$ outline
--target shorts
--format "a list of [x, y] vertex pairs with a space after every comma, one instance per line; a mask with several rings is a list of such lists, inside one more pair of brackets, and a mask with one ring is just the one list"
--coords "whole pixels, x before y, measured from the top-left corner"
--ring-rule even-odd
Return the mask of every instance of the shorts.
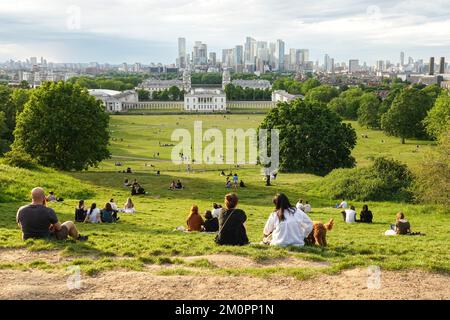
[[68, 228], [66, 226], [62, 225], [61, 224], [61, 229], [57, 231], [55, 231], [51, 233], [51, 237], [56, 239], [57, 240], [65, 240], [68, 238], [69, 232]]

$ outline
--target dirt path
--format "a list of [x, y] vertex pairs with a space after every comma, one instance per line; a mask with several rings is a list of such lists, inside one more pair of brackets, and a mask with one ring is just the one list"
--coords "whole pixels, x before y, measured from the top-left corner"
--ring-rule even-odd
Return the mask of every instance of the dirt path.
[[450, 277], [418, 271], [403, 272], [383, 271], [381, 275], [381, 284], [379, 288], [369, 289], [367, 285], [367, 269], [353, 269], [334, 276], [322, 275], [314, 279], [302, 281], [291, 278], [274, 277], [266, 279], [243, 276], [209, 276], [205, 277], [193, 276], [162, 276], [147, 272], [118, 271], [102, 273], [95, 277], [81, 277], [81, 288], [69, 290], [67, 284], [68, 276], [60, 272], [49, 273], [39, 270], [22, 271], [16, 270], [0, 270], [0, 299], [161, 299], [316, 299], [450, 299]]
[[[195, 275], [174, 275], [168, 276], [160, 275], [160, 271], [178, 268], [173, 265], [148, 265], [145, 272], [127, 271], [116, 271], [104, 272], [94, 277], [81, 275], [81, 288], [70, 290], [68, 284], [69, 274], [59, 271], [46, 272], [38, 269], [26, 270], [0, 270], [0, 299], [179, 299], [330, 299], [450, 299], [450, 276], [419, 271], [381, 271], [380, 277], [373, 277], [374, 273], [362, 268], [345, 271], [338, 275], [321, 275], [312, 279], [302, 281], [292, 278], [276, 276], [267, 279], [247, 276], [221, 276], [208, 274], [203, 276], [196, 275], [205, 273], [205, 269], [181, 266], [185, 269], [197, 271]], [[217, 254], [183, 258], [187, 263], [202, 259], [208, 260], [214, 268], [232, 268], [297, 267], [322, 268], [329, 265], [326, 263], [307, 261], [291, 257], [269, 261], [257, 262], [247, 257]], [[53, 264], [68, 262], [71, 258], [64, 257], [53, 251], [30, 252], [24, 249], [2, 249], [0, 253], [0, 262], [12, 262], [16, 261], [27, 262], [38, 260]]]

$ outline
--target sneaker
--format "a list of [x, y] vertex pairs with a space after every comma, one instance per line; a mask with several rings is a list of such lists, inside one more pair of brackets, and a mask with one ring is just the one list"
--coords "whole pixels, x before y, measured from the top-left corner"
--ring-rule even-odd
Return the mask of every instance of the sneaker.
[[79, 241], [87, 241], [88, 240], [88, 236], [83, 236], [79, 235], [77, 239]]

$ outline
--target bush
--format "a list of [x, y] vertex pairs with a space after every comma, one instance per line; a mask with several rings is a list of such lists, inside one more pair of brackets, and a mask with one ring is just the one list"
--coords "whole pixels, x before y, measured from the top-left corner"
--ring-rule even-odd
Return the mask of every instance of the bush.
[[37, 164], [32, 158], [32, 157], [23, 151], [19, 150], [13, 150], [6, 153], [5, 154], [3, 159], [3, 163], [13, 167], [32, 169], [36, 168]]
[[341, 199], [343, 198], [361, 201], [411, 201], [412, 197], [410, 190], [413, 181], [413, 177], [407, 166], [395, 160], [383, 158], [377, 158], [371, 166], [365, 168], [343, 169], [338, 169], [334, 170], [322, 180], [316, 190], [323, 195], [335, 199]]

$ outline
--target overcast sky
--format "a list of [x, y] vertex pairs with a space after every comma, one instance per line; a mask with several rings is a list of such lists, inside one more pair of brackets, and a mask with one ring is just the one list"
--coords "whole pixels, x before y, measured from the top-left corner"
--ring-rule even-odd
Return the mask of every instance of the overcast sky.
[[373, 64], [377, 59], [387, 59], [398, 63], [400, 51], [405, 51], [406, 57], [423, 58], [444, 56], [450, 60], [450, 0], [371, 1], [361, 0], [168, 0], [10, 0], [0, 0], [0, 61], [25, 59], [31, 56], [43, 56], [53, 62], [89, 62], [132, 63], [137, 61], [147, 64], [151, 62], [174, 63], [177, 53], [177, 37], [186, 37], [189, 52], [195, 40], [207, 42], [209, 51], [216, 51], [220, 59], [222, 49], [245, 43], [245, 36], [251, 36], [257, 40], [272, 41], [283, 39], [286, 43], [286, 52], [290, 48], [309, 48], [313, 59], [322, 61], [326, 52], [338, 62], [354, 58]]

